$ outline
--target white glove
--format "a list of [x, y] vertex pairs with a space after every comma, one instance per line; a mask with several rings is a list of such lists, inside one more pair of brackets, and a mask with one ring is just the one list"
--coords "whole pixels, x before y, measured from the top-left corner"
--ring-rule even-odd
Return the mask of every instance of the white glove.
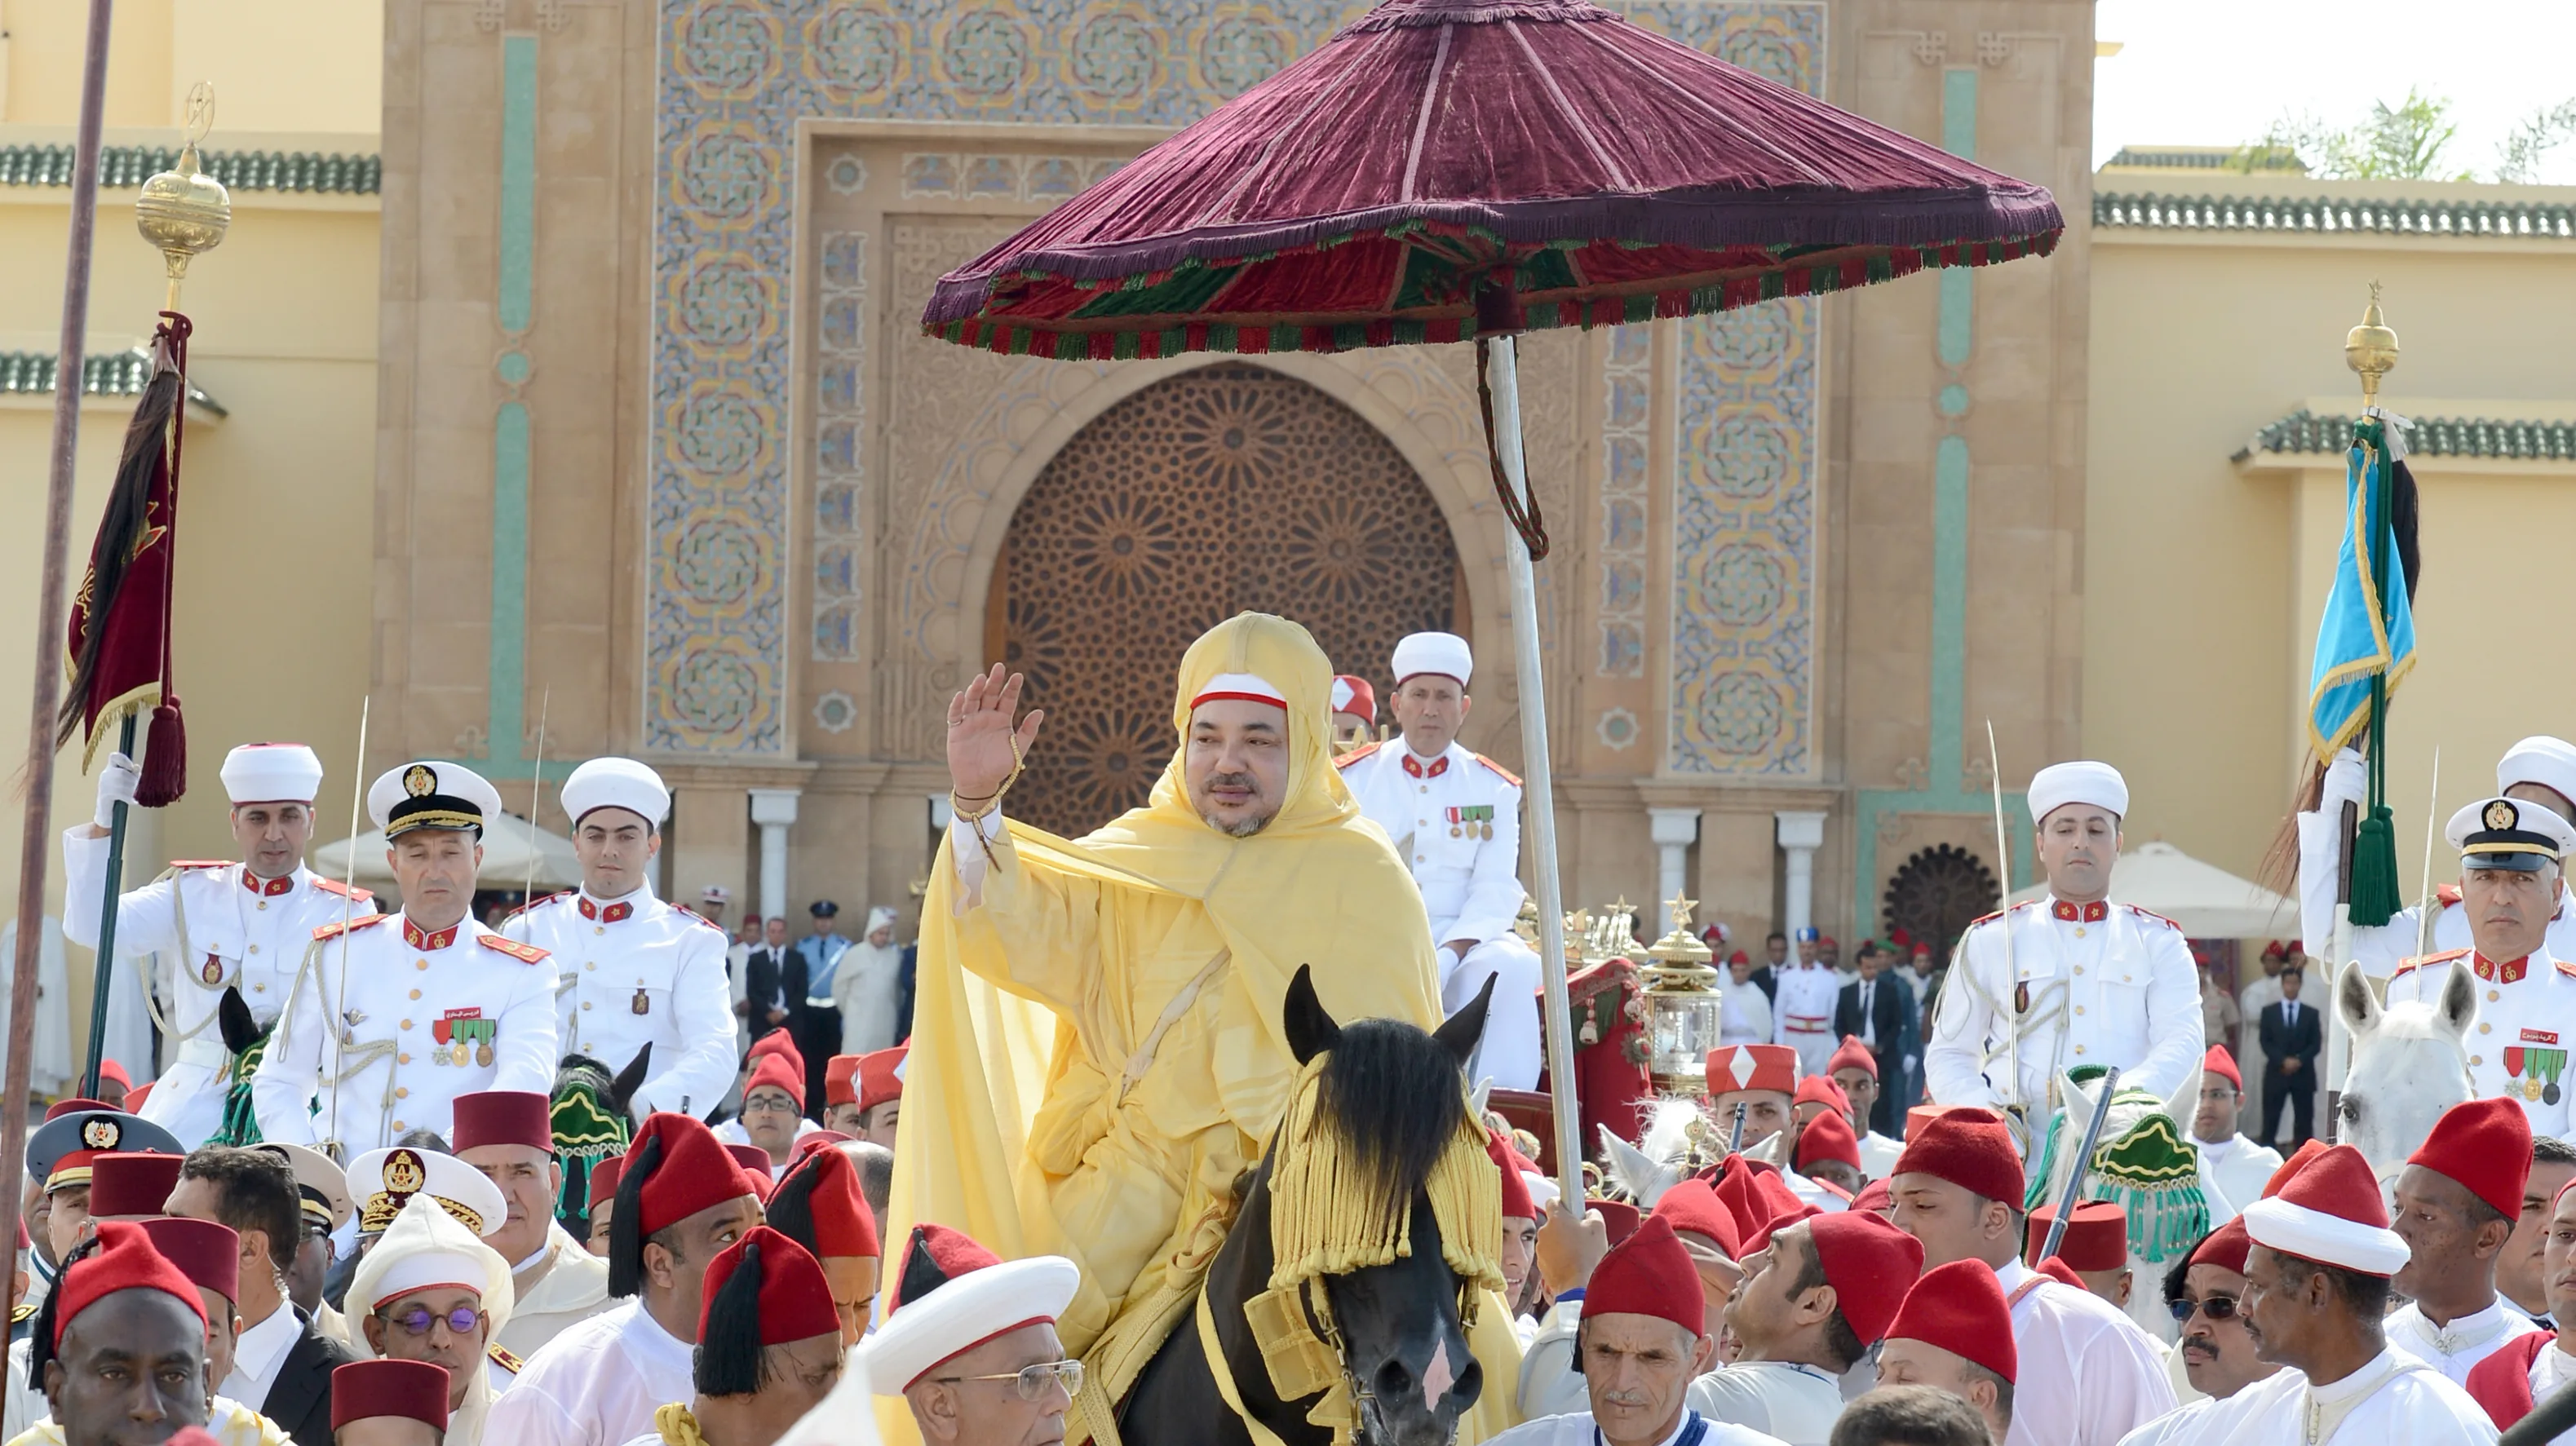
[[2367, 793], [2366, 763], [2358, 750], [2348, 747], [2340, 750], [2324, 776], [2320, 802], [2320, 812], [2332, 812], [2345, 802], [2363, 802]]
[[119, 804], [133, 806], [139, 784], [139, 768], [130, 758], [119, 751], [107, 756], [102, 765], [98, 781], [96, 823], [100, 829], [112, 829], [115, 806]]

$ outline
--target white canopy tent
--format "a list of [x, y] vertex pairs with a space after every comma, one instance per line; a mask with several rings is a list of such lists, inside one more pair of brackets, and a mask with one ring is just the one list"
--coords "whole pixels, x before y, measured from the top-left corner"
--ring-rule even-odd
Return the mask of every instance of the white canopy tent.
[[[479, 877], [481, 888], [516, 891], [531, 882], [530, 863], [534, 858], [533, 884], [540, 888], [567, 888], [579, 883], [580, 868], [570, 841], [509, 814], [488, 821], [482, 840], [484, 855]], [[370, 884], [391, 884], [394, 878], [386, 862], [387, 844], [382, 830], [360, 834], [354, 841], [357, 856], [354, 878]], [[343, 840], [313, 848], [309, 863], [314, 872], [336, 879], [348, 878], [352, 841]]]
[[[2131, 904], [2176, 921], [2188, 937], [2210, 939], [2249, 938], [2296, 934], [2300, 917], [2295, 901], [2187, 855], [2172, 844], [2149, 841], [2121, 855], [2114, 865], [2110, 893], [2114, 901]], [[2048, 891], [2044, 882], [2012, 894], [2015, 903], [2044, 899]]]

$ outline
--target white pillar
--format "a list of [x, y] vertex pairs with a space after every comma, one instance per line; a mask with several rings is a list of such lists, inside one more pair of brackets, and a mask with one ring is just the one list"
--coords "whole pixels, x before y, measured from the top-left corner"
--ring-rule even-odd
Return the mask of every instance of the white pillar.
[[1786, 852], [1785, 931], [1794, 941], [1799, 931], [1813, 925], [1813, 881], [1815, 852], [1822, 845], [1825, 811], [1776, 811], [1775, 818], [1777, 843]]
[[788, 908], [788, 829], [797, 820], [800, 789], [753, 789], [749, 791], [751, 818], [761, 831], [760, 898], [763, 917], [784, 917]]
[[1658, 906], [1685, 895], [1686, 850], [1697, 840], [1702, 814], [1701, 808], [1651, 807], [1649, 811], [1651, 837], [1658, 849], [1659, 861], [1658, 890], [1652, 902]]

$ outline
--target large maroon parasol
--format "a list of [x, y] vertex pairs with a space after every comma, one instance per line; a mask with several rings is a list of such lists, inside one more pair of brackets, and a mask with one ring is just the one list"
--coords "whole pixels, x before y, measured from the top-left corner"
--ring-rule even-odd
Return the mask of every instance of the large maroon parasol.
[[1930, 268], [1988, 264], [2052, 250], [2064, 221], [2046, 189], [1987, 170], [1637, 26], [1585, 0], [1387, 0], [1304, 59], [1210, 114], [938, 283], [923, 321], [928, 333], [968, 346], [1061, 359], [1119, 359], [1207, 351], [1255, 354], [1474, 340], [1492, 375], [1487, 422], [1497, 491], [1525, 546], [1507, 549], [1548, 1001], [1548, 1050], [1566, 1195], [1579, 1200], [1562, 930], [1532, 565], [1548, 546], [1523, 470], [1512, 334], [1530, 328], [1609, 325], [1722, 311], [1776, 297], [1848, 289]]

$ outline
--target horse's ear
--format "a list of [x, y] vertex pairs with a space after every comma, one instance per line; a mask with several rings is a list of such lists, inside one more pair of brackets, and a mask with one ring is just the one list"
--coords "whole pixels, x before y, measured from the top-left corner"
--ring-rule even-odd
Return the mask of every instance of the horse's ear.
[[228, 1051], [237, 1056], [249, 1049], [261, 1037], [261, 1028], [236, 986], [227, 986], [218, 1002], [218, 1023], [221, 1036]]
[[1482, 989], [1469, 1005], [1457, 1011], [1434, 1032], [1434, 1037], [1449, 1050], [1463, 1071], [1472, 1060], [1487, 1019], [1487, 1011], [1500, 974], [1489, 974]]
[[1677, 1182], [1686, 1167], [1677, 1168], [1656, 1160], [1619, 1137], [1605, 1125], [1597, 1125], [1608, 1175], [1641, 1210], [1651, 1211], [1664, 1192]]
[[2069, 1114], [2070, 1122], [2089, 1122], [2096, 1108], [2096, 1101], [2093, 1086], [2076, 1082], [2071, 1072], [2061, 1070], [2058, 1080], [2058, 1091], [2062, 1106]]
[[1292, 1056], [1301, 1067], [1317, 1056], [1332, 1049], [1339, 1040], [1341, 1028], [1321, 1003], [1313, 984], [1310, 965], [1300, 965], [1288, 989], [1283, 1010], [1283, 1025]]
[[[2336, 1011], [2344, 1026], [2357, 1040], [2375, 1031], [2385, 1011], [2356, 959], [2345, 964], [2335, 976], [2333, 993]], [[2458, 971], [2452, 972], [2451, 986], [2460, 986], [2466, 977]], [[2458, 1032], [2466, 1034], [2465, 1019]]]
[[2198, 1093], [2202, 1083], [2202, 1070], [2195, 1066], [2186, 1073], [2174, 1092], [2164, 1103], [2164, 1113], [2188, 1136], [2196, 1111]]
[[2445, 1029], [2456, 1038], [2465, 1041], [2476, 1014], [2476, 990], [2470, 970], [2455, 962], [2451, 967], [2438, 1007], [2437, 1018]]
[[649, 1039], [639, 1049], [636, 1055], [613, 1079], [608, 1090], [606, 1102], [614, 1113], [624, 1115], [629, 1114], [631, 1100], [644, 1081], [649, 1069], [653, 1046]]

